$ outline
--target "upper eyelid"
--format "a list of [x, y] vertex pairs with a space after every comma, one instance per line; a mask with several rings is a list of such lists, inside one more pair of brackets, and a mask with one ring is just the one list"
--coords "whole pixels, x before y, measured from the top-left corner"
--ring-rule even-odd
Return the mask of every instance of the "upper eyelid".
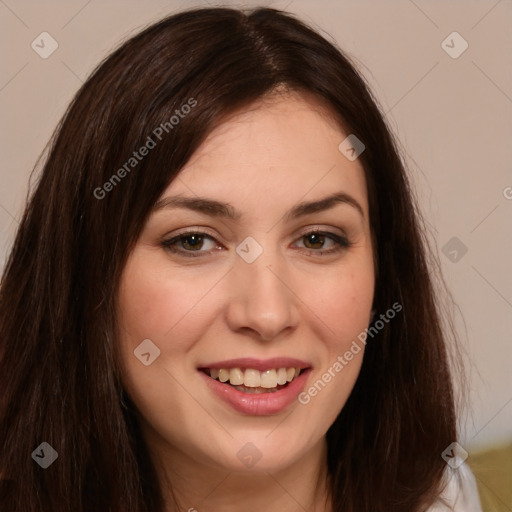
[[[206, 235], [212, 238], [216, 241], [219, 242], [218, 236], [214, 234], [210, 233], [206, 227], [195, 228], [184, 228], [176, 233], [172, 234], [172, 236], [166, 235], [161, 238], [163, 242], [176, 239], [188, 235], [198, 234], [201, 235]], [[327, 235], [331, 234], [336, 236], [348, 238], [346, 231], [340, 228], [332, 228], [334, 227], [324, 228], [316, 226], [308, 226], [299, 232], [296, 236], [299, 237], [304, 236], [313, 232], [319, 232]], [[341, 232], [339, 233], [333, 232], [337, 229]]]

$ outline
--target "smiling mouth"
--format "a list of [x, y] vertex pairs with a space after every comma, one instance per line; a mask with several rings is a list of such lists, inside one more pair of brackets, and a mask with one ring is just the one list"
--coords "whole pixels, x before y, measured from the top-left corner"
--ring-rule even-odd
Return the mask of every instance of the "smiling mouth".
[[290, 382], [292, 382], [305, 370], [297, 367], [283, 367], [261, 371], [250, 368], [222, 368], [218, 369], [214, 368], [201, 368], [200, 370], [213, 379], [230, 386], [242, 392], [250, 394], [271, 393], [278, 391], [287, 387]]

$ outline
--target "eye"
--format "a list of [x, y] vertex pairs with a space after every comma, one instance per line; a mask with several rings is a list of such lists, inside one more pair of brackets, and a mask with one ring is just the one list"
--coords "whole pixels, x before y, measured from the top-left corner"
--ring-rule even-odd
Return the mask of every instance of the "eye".
[[[214, 238], [203, 232], [186, 232], [164, 241], [160, 245], [171, 252], [193, 257], [197, 256], [201, 256], [205, 253], [211, 252], [215, 247], [218, 247]], [[205, 247], [206, 245], [206, 250], [201, 250]]]
[[[299, 240], [302, 240], [306, 249], [308, 249], [307, 253], [315, 255], [333, 254], [351, 246], [351, 244], [347, 238], [331, 232], [326, 232], [317, 230], [313, 230], [302, 235]], [[325, 244], [327, 240], [331, 243], [326, 247]]]
[[[198, 231], [188, 231], [175, 236], [170, 239], [161, 242], [161, 246], [172, 253], [178, 254], [187, 257], [193, 257], [206, 256], [212, 253], [215, 249], [220, 250], [221, 248], [218, 242], [211, 236], [206, 233]], [[306, 254], [320, 256], [327, 254], [333, 254], [348, 248], [352, 245], [348, 239], [335, 233], [316, 230], [312, 230], [302, 235], [298, 240], [303, 242], [303, 247], [297, 247], [300, 249], [305, 249]], [[326, 242], [330, 242], [326, 247]]]

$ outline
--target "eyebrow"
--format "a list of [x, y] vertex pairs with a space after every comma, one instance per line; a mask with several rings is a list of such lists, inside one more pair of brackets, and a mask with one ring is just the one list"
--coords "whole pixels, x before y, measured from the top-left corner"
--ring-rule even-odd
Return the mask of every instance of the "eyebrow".
[[[242, 214], [234, 209], [230, 204], [207, 198], [197, 198], [178, 196], [163, 198], [156, 203], [153, 209], [154, 212], [164, 209], [184, 208], [208, 215], [233, 220], [241, 220]], [[314, 213], [328, 210], [339, 204], [345, 204], [350, 206], [357, 210], [364, 219], [365, 217], [364, 210], [356, 199], [349, 195], [343, 192], [338, 192], [316, 201], [299, 203], [290, 209], [284, 216], [287, 221]]]

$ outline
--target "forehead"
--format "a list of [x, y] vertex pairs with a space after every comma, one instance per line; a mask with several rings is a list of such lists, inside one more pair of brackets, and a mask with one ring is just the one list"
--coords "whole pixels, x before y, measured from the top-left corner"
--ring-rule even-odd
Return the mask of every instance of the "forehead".
[[262, 207], [268, 202], [279, 201], [283, 204], [294, 203], [304, 198], [313, 198], [341, 191], [352, 194], [367, 209], [366, 185], [363, 168], [358, 160], [350, 161], [339, 151], [338, 146], [349, 134], [344, 132], [325, 107], [311, 98], [295, 93], [277, 95], [260, 100], [249, 107], [231, 116], [211, 132], [164, 194], [177, 194], [215, 197], [247, 208], [251, 206]]

